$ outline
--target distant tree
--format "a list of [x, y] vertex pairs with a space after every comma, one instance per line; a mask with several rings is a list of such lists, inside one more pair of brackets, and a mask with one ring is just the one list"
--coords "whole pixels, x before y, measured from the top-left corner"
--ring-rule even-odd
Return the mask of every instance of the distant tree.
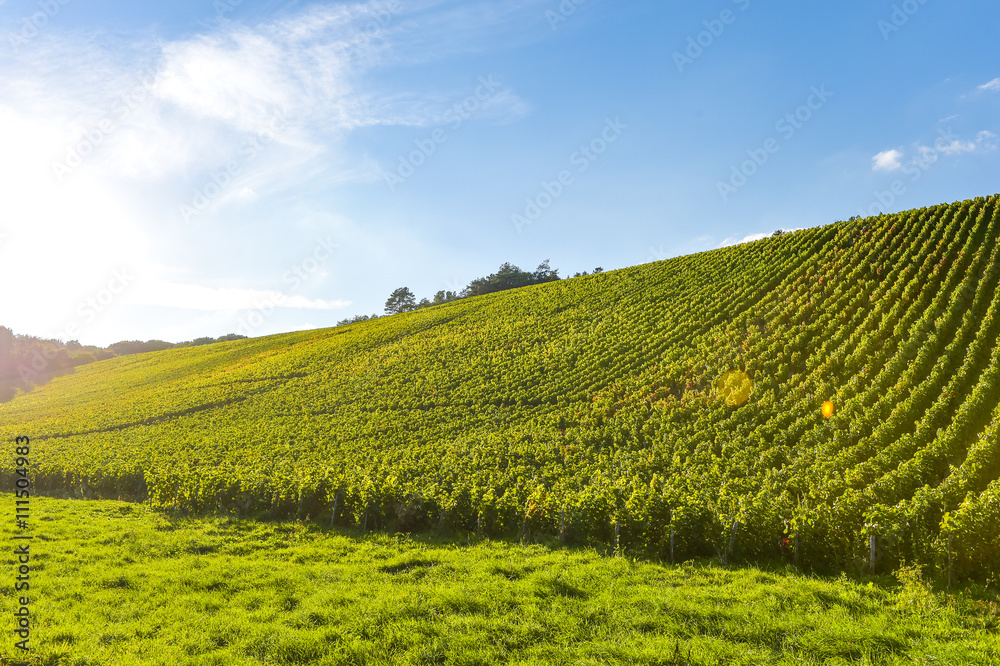
[[247, 339], [247, 336], [233, 333], [232, 333], [221, 336], [215, 340], [219, 342], [233, 341], [243, 339]]
[[88, 351], [82, 351], [84, 352], [79, 352], [72, 358], [72, 364], [75, 366], [85, 365], [97, 361], [98, 359], [94, 352]]
[[408, 287], [402, 287], [393, 291], [385, 304], [385, 313], [388, 315], [403, 313], [415, 309], [416, 305], [416, 297]]
[[160, 340], [138, 341], [121, 341], [110, 345], [108, 349], [116, 356], [123, 356], [149, 352], [154, 351], [159, 351], [172, 348], [176, 346], [193, 346], [214, 342], [214, 338], [200, 338], [194, 341], [176, 344]]
[[597, 267], [593, 270], [593, 274], [599, 274], [604, 272], [604, 269], [601, 267]]
[[507, 262], [501, 265], [497, 272], [488, 276], [473, 280], [460, 295], [460, 297], [475, 296], [552, 281], [560, 279], [557, 270], [550, 269], [549, 260], [545, 260], [532, 272], [523, 271], [517, 266]]
[[473, 279], [461, 293], [461, 297], [465, 298], [466, 297], [477, 296], [489, 293], [490, 279], [487, 277]]
[[374, 314], [370, 315], [356, 315], [352, 317], [341, 320], [336, 324], [339, 326], [358, 323], [370, 320], [377, 319], [379, 315]]
[[776, 230], [772, 233], [772, 237], [777, 237], [783, 235], [785, 232], [783, 230], [779, 229], [777, 230]]
[[559, 280], [558, 269], [552, 270], [548, 258], [538, 265], [532, 276], [532, 282], [537, 284]]
[[14, 336], [11, 330], [5, 327], [0, 327], [0, 378], [10, 378], [13, 376], [14, 359], [13, 353], [14, 349]]
[[456, 300], [460, 296], [456, 293], [451, 291], [441, 290], [436, 293], [433, 300], [434, 305], [440, 304]]
[[425, 297], [420, 300], [415, 307], [419, 309], [428, 307], [432, 305], [431, 301], [430, 301]]

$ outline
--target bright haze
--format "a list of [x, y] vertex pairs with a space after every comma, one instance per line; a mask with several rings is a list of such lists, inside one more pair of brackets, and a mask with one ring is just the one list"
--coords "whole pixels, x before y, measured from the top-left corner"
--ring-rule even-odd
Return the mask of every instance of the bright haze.
[[772, 232], [990, 194], [999, 191], [1000, 6], [990, 0], [951, 3], [936, 0], [767, 3], [760, 0], [718, 0], [709, 3], [591, 0], [393, 0], [359, 3], [238, 1], [0, 0], [0, 323], [19, 333], [104, 344], [124, 339], [184, 340], [233, 332], [254, 335], [328, 326], [353, 315], [379, 313], [391, 290], [408, 285], [419, 297], [454, 290], [510, 261], [529, 271], [546, 258], [563, 273], [618, 268], [759, 238]]

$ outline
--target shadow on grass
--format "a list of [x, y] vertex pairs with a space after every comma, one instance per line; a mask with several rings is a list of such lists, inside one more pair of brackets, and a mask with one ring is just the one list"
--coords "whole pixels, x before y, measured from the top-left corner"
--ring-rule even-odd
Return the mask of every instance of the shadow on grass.
[[[118, 500], [113, 513], [124, 515], [145, 510], [161, 518], [156, 530], [173, 531], [188, 526], [212, 524], [219, 529], [218, 537], [228, 540], [247, 542], [244, 553], [260, 547], [286, 547], [287, 538], [295, 533], [312, 537], [335, 536], [348, 540], [355, 546], [366, 544], [410, 546], [416, 549], [460, 550], [481, 545], [555, 553], [560, 552], [591, 555], [626, 562], [632, 565], [647, 565], [673, 571], [690, 571], [692, 579], [707, 585], [720, 584], [712, 581], [713, 576], [733, 574], [745, 581], [774, 584], [787, 577], [822, 583], [849, 582], [892, 594], [904, 591], [913, 583], [889, 573], [869, 574], [852, 571], [816, 571], [779, 559], [736, 561], [724, 564], [714, 557], [698, 557], [675, 563], [670, 563], [637, 549], [625, 548], [619, 551], [605, 543], [590, 541], [564, 543], [554, 536], [542, 536], [526, 541], [516, 533], [481, 538], [474, 531], [452, 530], [429, 530], [413, 532], [382, 530], [365, 530], [357, 526], [330, 526], [324, 521], [269, 517], [266, 512], [249, 516], [204, 514], [153, 506], [136, 498]], [[987, 614], [1000, 618], [1000, 594], [994, 580], [984, 584], [968, 581], [949, 590], [942, 584], [932, 585], [920, 580], [921, 589], [940, 593], [943, 599], [958, 598], [982, 607]], [[416, 573], [440, 563], [412, 552], [381, 567], [382, 572], [390, 575]], [[512, 582], [533, 574], [535, 568], [496, 565], [491, 572]], [[547, 589], [552, 595], [570, 598], [585, 598], [586, 592], [556, 579]], [[825, 605], [842, 606], [849, 611], [858, 611], [841, 597], [817, 589], [812, 591], [816, 601]], [[219, 551], [221, 544], [202, 543], [189, 546], [189, 552], [206, 555]], [[37, 494], [62, 499], [78, 499], [61, 492]]]

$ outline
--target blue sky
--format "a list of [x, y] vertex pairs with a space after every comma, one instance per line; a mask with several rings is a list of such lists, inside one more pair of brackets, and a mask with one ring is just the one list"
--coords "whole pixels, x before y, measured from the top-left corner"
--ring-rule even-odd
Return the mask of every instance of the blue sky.
[[720, 247], [781, 229], [812, 227], [866, 212], [889, 212], [1000, 192], [1000, 5], [984, 1], [785, 3], [739, 0], [691, 3], [590, 0], [385, 0], [351, 3], [208, 0], [163, 3], [69, 0], [0, 0], [0, 323], [24, 333], [106, 344], [123, 339], [181, 340], [233, 332], [256, 335], [327, 326], [354, 314], [380, 312], [390, 291], [406, 284], [421, 297], [462, 286], [509, 260], [529, 270], [546, 258], [565, 275], [599, 266], [612, 269]]

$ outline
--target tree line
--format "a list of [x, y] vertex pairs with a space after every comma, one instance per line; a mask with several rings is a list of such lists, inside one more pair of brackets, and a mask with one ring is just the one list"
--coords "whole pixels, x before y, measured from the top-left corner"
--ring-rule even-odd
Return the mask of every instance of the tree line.
[[76, 367], [98, 361], [116, 357], [180, 347], [188, 347], [246, 338], [246, 335], [228, 334], [217, 338], [203, 337], [180, 343], [172, 343], [160, 340], [138, 341], [120, 341], [106, 347], [82, 344], [74, 339], [65, 343], [57, 339], [46, 339], [28, 335], [17, 335], [9, 328], [0, 326], [0, 403], [13, 398], [19, 390], [28, 390]]
[[[508, 262], [503, 263], [496, 272], [486, 276], [474, 279], [463, 289], [457, 292], [446, 290], [439, 291], [430, 299], [425, 297], [418, 301], [415, 294], [407, 287], [400, 287], [391, 293], [384, 306], [384, 315], [392, 315], [450, 302], [455, 300], [560, 280], [559, 269], [552, 269], [548, 258], [536, 267], [535, 271], [526, 271]], [[376, 318], [379, 315], [360, 315], [340, 321], [338, 325], [356, 323]], [[590, 274], [585, 271], [576, 273], [573, 277], [578, 277]], [[603, 272], [602, 267], [596, 267], [592, 273], [596, 274]]]

